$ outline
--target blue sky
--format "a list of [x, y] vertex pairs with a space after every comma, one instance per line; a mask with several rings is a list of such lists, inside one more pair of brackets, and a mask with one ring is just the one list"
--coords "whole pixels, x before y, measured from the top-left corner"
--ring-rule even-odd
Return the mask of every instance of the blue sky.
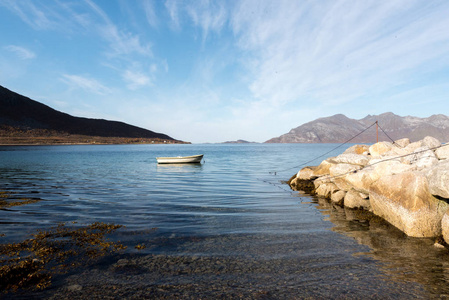
[[433, 114], [449, 114], [449, 1], [413, 0], [372, 1], [280, 0], [229, 1], [137, 0], [0, 0], [0, 85], [72, 115], [122, 121], [191, 142], [220, 142], [239, 139], [262, 142], [285, 133], [295, 127], [318, 118], [341, 113], [355, 119], [390, 111], [402, 116], [428, 117]]

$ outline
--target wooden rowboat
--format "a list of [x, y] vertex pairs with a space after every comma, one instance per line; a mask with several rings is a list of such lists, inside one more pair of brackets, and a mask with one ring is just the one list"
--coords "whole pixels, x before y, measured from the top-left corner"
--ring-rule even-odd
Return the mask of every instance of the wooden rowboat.
[[170, 164], [189, 163], [201, 163], [202, 157], [203, 159], [203, 154], [199, 155], [188, 156], [168, 157], [156, 157], [157, 163], [160, 164]]

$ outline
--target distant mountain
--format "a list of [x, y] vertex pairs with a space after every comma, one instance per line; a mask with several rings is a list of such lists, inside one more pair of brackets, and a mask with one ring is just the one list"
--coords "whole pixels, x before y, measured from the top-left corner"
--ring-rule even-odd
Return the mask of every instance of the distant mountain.
[[224, 144], [243, 144], [254, 143], [256, 142], [251, 142], [244, 140], [238, 139], [240, 140], [232, 141], [228, 141], [222, 143]]
[[53, 131], [69, 134], [90, 136], [109, 137], [143, 138], [156, 139], [161, 139], [171, 141], [176, 141], [167, 135], [155, 132], [131, 125], [122, 122], [99, 119], [95, 119], [76, 117], [70, 115], [53, 109], [43, 104], [9, 90], [0, 85], [0, 124], [3, 128], [23, 130], [44, 130]]
[[422, 139], [426, 136], [432, 136], [443, 142], [449, 141], [449, 117], [441, 114], [432, 116], [427, 118], [422, 118], [410, 116], [402, 117], [389, 112], [378, 115], [369, 115], [360, 120], [351, 119], [342, 114], [338, 114], [330, 117], [321, 118], [307, 123], [293, 129], [289, 132], [278, 137], [270, 139], [265, 143], [342, 143], [347, 141], [354, 137], [351, 141], [353, 143], [371, 143], [376, 142], [376, 125], [362, 133], [360, 133], [377, 121], [381, 129], [379, 129], [379, 140], [390, 140], [389, 137], [394, 140], [407, 137], [412, 141], [417, 141]]

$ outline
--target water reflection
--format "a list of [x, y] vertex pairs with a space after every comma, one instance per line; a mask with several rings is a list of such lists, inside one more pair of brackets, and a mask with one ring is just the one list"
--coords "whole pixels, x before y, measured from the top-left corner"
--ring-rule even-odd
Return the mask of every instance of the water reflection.
[[203, 167], [203, 164], [199, 163], [190, 163], [188, 164], [157, 164], [157, 171], [160, 172], [184, 172], [201, 171]]
[[417, 238], [409, 237], [399, 230], [385, 221], [368, 212], [360, 210], [356, 210], [334, 206], [325, 199], [317, 198], [313, 199], [318, 205], [318, 209], [328, 220], [334, 224], [331, 230], [345, 235], [355, 239], [358, 243], [369, 246], [371, 251], [364, 253], [358, 253], [357, 255], [365, 255], [375, 259], [381, 262], [381, 269], [390, 277], [394, 280], [400, 282], [412, 282], [422, 284], [433, 296], [449, 296], [449, 252], [447, 249], [434, 246], [435, 240], [427, 238]]

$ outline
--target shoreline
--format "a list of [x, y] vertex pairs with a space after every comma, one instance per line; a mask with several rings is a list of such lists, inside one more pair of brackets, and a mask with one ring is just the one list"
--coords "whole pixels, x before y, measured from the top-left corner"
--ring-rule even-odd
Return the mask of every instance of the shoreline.
[[21, 143], [13, 144], [8, 144], [0, 143], [0, 146], [56, 146], [60, 145], [60, 146], [81, 145], [141, 145], [162, 144], [191, 144], [189, 143], [162, 143], [158, 142], [160, 143], [27, 143], [19, 144]]
[[110, 137], [91, 137], [87, 136], [49, 137], [8, 137], [0, 136], [0, 146], [23, 146], [58, 145], [104, 145], [149, 144], [192, 144], [188, 142], [174, 140], [167, 140], [143, 138]]

